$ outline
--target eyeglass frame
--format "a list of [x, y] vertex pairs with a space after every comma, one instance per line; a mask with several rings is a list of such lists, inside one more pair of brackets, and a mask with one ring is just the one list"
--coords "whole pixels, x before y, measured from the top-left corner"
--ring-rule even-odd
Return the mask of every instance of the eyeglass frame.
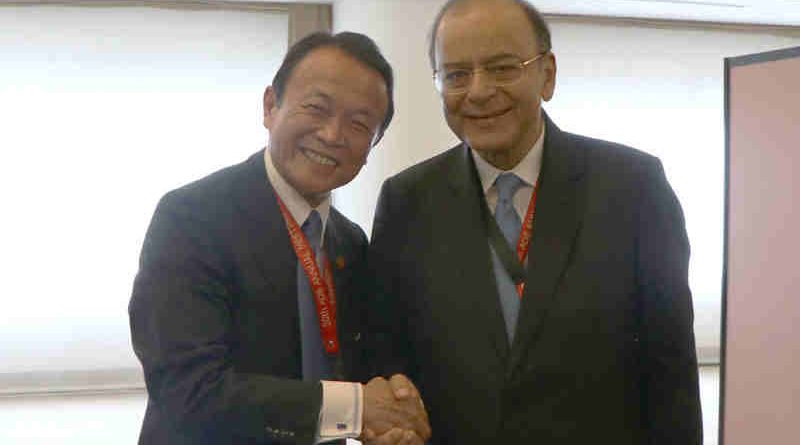
[[[437, 78], [438, 74], [443, 71], [436, 68], [433, 72], [432, 77], [437, 90], [440, 94], [455, 95], [462, 94], [466, 92], [470, 89], [471, 83], [474, 78], [476, 73], [487, 70], [487, 66], [480, 66], [470, 69], [463, 69], [463, 71], [469, 71], [471, 76], [470, 81], [463, 90], [449, 91], [444, 85], [444, 81], [440, 82]], [[551, 51], [550, 50], [546, 50], [539, 53], [532, 58], [524, 61], [517, 62], [510, 65], [516, 65], [523, 71], [532, 63], [540, 59]], [[498, 83], [493, 80], [493, 85], [498, 87], [509, 86], [514, 84], [524, 77], [521, 75], [516, 79], [506, 83]]]

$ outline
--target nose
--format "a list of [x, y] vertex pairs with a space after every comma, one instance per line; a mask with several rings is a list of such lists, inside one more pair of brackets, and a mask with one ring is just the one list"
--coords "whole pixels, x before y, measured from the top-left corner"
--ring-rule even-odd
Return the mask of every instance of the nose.
[[474, 72], [467, 93], [467, 98], [472, 101], [477, 102], [484, 102], [490, 99], [496, 92], [496, 87], [493, 82], [489, 77], [485, 70], [480, 69]]
[[330, 146], [340, 146], [345, 144], [345, 136], [341, 120], [335, 117], [330, 117], [324, 121], [318, 130], [317, 135], [321, 141]]

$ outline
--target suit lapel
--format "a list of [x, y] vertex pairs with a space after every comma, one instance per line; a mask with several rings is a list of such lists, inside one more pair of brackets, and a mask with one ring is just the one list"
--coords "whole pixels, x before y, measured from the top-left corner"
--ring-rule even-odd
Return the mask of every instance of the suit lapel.
[[[324, 248], [326, 260], [330, 263], [333, 276], [336, 308], [337, 336], [340, 342], [340, 354], [331, 360], [331, 368], [334, 374], [334, 378], [338, 380], [344, 380], [345, 374], [343, 355], [347, 354], [345, 348], [343, 324], [347, 323], [343, 314], [348, 314], [350, 302], [350, 293], [346, 285], [350, 280], [345, 276], [345, 266], [351, 263], [349, 258], [344, 258], [347, 253], [344, 246], [345, 242], [339, 231], [335, 210], [331, 208], [324, 235]], [[325, 269], [325, 262], [320, 266]]]
[[264, 154], [263, 150], [251, 156], [245, 163], [244, 171], [234, 189], [234, 202], [238, 203], [240, 212], [245, 216], [243, 226], [231, 229], [243, 232], [255, 264], [262, 269], [268, 294], [285, 301], [286, 307], [291, 308], [297, 313], [297, 265], [295, 253], [290, 243], [286, 226], [279, 209], [275, 193], [267, 178], [264, 162]]
[[[453, 288], [442, 294], [454, 295], [459, 300], [451, 302], [469, 313], [476, 326], [485, 325], [492, 343], [502, 363], [508, 359], [510, 349], [496, 284], [486, 230], [483, 221], [482, 210], [485, 200], [479, 178], [469, 149], [463, 145], [457, 153], [456, 162], [450, 163], [451, 169], [441, 175], [448, 179], [448, 190], [449, 196], [442, 200], [435, 198], [432, 204], [438, 206], [446, 205], [448, 217], [442, 223], [446, 225], [436, 234], [435, 243], [448, 247], [448, 261], [440, 266], [451, 270], [457, 265], [460, 269], [458, 279], [443, 284]], [[442, 276], [453, 276], [452, 272], [443, 271]], [[475, 259], [472, 261], [464, 261], [460, 259]]]
[[557, 287], [569, 263], [570, 255], [581, 223], [584, 206], [585, 192], [583, 188], [584, 154], [571, 144], [568, 138], [545, 115], [546, 131], [539, 193], [533, 230], [533, 237], [528, 259], [526, 286], [520, 310], [511, 360], [512, 369], [522, 361], [529, 344], [537, 338], [548, 311], [554, 302]]
[[339, 217], [333, 207], [326, 225], [324, 246], [325, 254], [331, 266], [336, 296], [337, 311], [337, 327], [339, 338], [342, 338], [342, 325], [346, 317], [344, 314], [348, 314], [349, 307], [351, 303], [352, 291], [348, 286], [351, 282], [350, 275], [351, 271], [349, 266], [354, 264], [353, 252], [350, 249], [344, 236], [341, 232]]

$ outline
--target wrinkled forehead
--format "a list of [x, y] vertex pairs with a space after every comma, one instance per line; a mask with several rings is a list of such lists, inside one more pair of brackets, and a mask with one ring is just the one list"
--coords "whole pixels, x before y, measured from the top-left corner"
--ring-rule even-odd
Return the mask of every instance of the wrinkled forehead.
[[493, 1], [470, 1], [455, 5], [445, 13], [437, 28], [435, 45], [436, 65], [441, 66], [445, 64], [484, 63], [505, 55], [521, 58], [528, 58], [536, 53], [537, 44], [534, 29], [522, 8], [512, 2], [491, 0]]

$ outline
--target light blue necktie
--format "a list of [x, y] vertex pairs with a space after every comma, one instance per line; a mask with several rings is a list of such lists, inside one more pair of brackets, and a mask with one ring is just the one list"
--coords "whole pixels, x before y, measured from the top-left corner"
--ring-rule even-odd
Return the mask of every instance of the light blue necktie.
[[[313, 293], [308, 277], [298, 260], [297, 272], [298, 282], [298, 298], [302, 355], [302, 371], [303, 379], [307, 381], [315, 381], [331, 377], [331, 368], [322, 341]], [[312, 249], [319, 265], [322, 224], [320, 214], [313, 209], [302, 226], [302, 230]]]
[[[524, 183], [519, 177], [512, 173], [502, 173], [497, 178], [494, 185], [498, 193], [498, 199], [495, 209], [495, 216], [498, 226], [508, 242], [515, 255], [521, 228], [521, 220], [513, 205], [513, 198], [515, 194]], [[513, 344], [515, 329], [519, 312], [520, 300], [516, 287], [508, 272], [502, 264], [496, 252], [492, 246], [492, 255], [494, 270], [509, 342]]]

